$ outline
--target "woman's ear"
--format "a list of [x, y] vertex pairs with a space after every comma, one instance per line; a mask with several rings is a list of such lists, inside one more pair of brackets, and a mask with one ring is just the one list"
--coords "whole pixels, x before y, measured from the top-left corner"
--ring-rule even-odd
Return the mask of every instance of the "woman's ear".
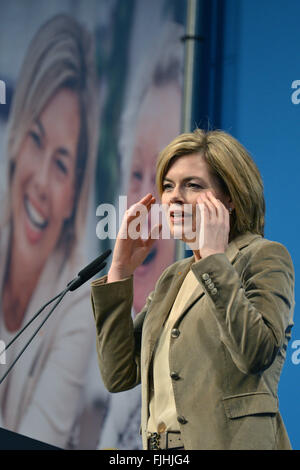
[[232, 200], [230, 195], [226, 194], [225, 199], [225, 204], [228, 210], [231, 208], [232, 210], [236, 207], [235, 206]]

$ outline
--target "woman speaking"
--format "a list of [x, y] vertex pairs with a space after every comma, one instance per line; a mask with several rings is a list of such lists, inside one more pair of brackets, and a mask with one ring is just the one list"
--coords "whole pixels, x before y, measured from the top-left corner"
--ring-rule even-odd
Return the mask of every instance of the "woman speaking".
[[155, 239], [158, 227], [154, 227], [147, 238], [125, 236], [143, 208], [149, 211], [156, 200], [149, 193], [126, 212], [116, 242], [111, 266], [108, 275], [92, 282], [92, 303], [96, 324], [99, 365], [104, 382], [110, 392], [121, 392], [142, 383], [142, 419], [141, 426], [144, 449], [287, 449], [291, 447], [278, 407], [277, 388], [291, 330], [294, 304], [294, 268], [288, 252], [281, 244], [264, 239], [264, 219], [265, 207], [262, 181], [257, 167], [243, 146], [231, 136], [221, 131], [196, 131], [180, 135], [161, 152], [157, 162], [157, 186], [167, 218], [171, 235], [189, 244], [193, 251], [193, 256], [176, 262], [164, 271], [142, 310], [133, 322], [131, 316], [134, 271], [143, 262]]

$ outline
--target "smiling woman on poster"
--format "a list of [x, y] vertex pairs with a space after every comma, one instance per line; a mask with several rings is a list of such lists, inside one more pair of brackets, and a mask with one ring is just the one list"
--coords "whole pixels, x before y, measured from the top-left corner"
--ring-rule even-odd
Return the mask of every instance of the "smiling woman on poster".
[[[8, 126], [7, 152], [8, 160], [8, 195], [0, 231], [0, 276], [1, 296], [0, 337], [6, 344], [47, 300], [59, 293], [84, 264], [80, 242], [84, 239], [85, 221], [97, 142], [98, 121], [96, 77], [93, 62], [93, 50], [91, 35], [73, 19], [65, 15], [58, 15], [45, 23], [36, 34], [27, 51], [16, 88]], [[0, 414], [2, 427], [60, 447], [67, 447], [80, 405], [80, 397], [91, 344], [92, 325], [86, 314], [87, 290], [83, 287], [69, 297], [66, 297], [1, 385], [0, 394]], [[43, 318], [42, 315], [6, 354], [8, 366]], [[6, 368], [1, 365], [1, 376]]]
[[104, 384], [113, 393], [132, 388], [142, 382], [142, 413], [141, 426], [144, 449], [261, 450], [290, 449], [290, 442], [278, 408], [277, 388], [293, 323], [294, 297], [294, 268], [289, 254], [284, 245], [264, 239], [265, 205], [262, 180], [256, 165], [244, 147], [230, 135], [222, 131], [205, 131], [198, 129], [193, 132], [178, 136], [160, 154], [156, 168], [158, 192], [165, 207], [171, 235], [189, 244], [194, 256], [176, 262], [164, 271], [142, 310], [133, 322], [131, 316], [133, 293], [133, 274], [148, 254], [154, 242], [155, 226], [148, 239], [125, 237], [141, 210], [149, 212], [156, 199], [148, 193], [126, 212], [115, 245], [111, 267], [107, 275], [92, 283], [92, 305], [97, 328], [98, 358]]

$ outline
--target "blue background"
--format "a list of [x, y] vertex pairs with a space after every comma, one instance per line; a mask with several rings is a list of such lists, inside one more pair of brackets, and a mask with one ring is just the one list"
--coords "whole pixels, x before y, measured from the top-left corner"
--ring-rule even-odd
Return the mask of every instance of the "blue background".
[[221, 89], [222, 104], [219, 121], [220, 127], [232, 134], [250, 151], [260, 170], [264, 181], [266, 204], [266, 224], [265, 237], [283, 243], [290, 252], [295, 266], [296, 280], [294, 326], [279, 387], [279, 405], [293, 448], [300, 449], [300, 435], [299, 431], [300, 415], [299, 393], [300, 389], [300, 364], [296, 365], [292, 361], [292, 353], [296, 350], [291, 348], [293, 341], [300, 340], [300, 325], [297, 300], [299, 293], [298, 274], [300, 266], [299, 233], [300, 144], [300, 105], [293, 104], [291, 98], [293, 91], [291, 85], [294, 80], [300, 80], [300, 2], [296, 0], [225, 0], [223, 8], [223, 35], [222, 74], [216, 79]]

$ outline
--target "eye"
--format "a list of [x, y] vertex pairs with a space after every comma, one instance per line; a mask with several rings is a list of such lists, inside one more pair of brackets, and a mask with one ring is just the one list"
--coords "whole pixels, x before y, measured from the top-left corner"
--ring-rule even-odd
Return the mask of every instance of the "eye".
[[40, 135], [36, 132], [32, 130], [30, 132], [29, 130], [29, 135], [34, 143], [38, 148], [41, 148], [42, 146], [42, 141]]
[[201, 185], [196, 183], [188, 182], [187, 185], [187, 187], [198, 190], [204, 189]]
[[165, 191], [172, 188], [172, 185], [169, 183], [163, 183], [162, 186], [163, 191]]
[[59, 170], [61, 172], [66, 175], [68, 172], [68, 170], [66, 166], [63, 162], [62, 160], [58, 159], [55, 162], [57, 167]]
[[140, 181], [144, 178], [143, 177], [142, 172], [138, 171], [133, 171], [132, 173], [132, 177]]

